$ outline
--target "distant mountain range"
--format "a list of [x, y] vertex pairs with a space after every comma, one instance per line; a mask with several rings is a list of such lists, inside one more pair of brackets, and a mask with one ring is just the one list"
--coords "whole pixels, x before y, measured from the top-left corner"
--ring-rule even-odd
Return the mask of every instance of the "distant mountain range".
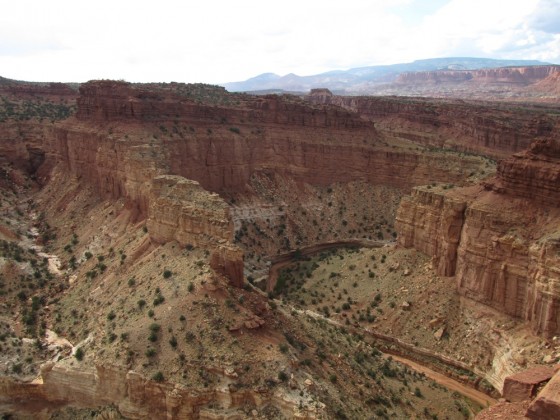
[[306, 92], [314, 88], [329, 88], [333, 93], [345, 94], [368, 93], [381, 85], [393, 83], [400, 74], [411, 72], [419, 72], [445, 70], [471, 70], [509, 67], [549, 65], [549, 63], [533, 60], [506, 60], [465, 57], [450, 57], [419, 60], [409, 63], [373, 66], [331, 71], [315, 75], [301, 76], [292, 73], [284, 76], [280, 76], [273, 73], [265, 73], [244, 81], [221, 84], [229, 91], [234, 92], [263, 91], [272, 93], [285, 91], [292, 92]]

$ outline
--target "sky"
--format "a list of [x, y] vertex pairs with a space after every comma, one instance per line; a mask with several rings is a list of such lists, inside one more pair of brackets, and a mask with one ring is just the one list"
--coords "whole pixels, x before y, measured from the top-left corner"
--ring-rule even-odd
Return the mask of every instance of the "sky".
[[275, 1], [253, 0], [146, 1], [100, 0], [84, 2], [65, 0], [4, 0], [1, 5], [0, 26], [0, 76], [19, 80], [40, 81], [81, 82], [94, 79], [121, 79], [133, 82], [200, 82], [216, 84], [244, 80], [262, 73], [310, 75], [333, 70], [384, 64], [406, 63], [419, 59], [465, 56], [510, 59], [536, 59], [560, 65], [560, 0], [287, 0]]

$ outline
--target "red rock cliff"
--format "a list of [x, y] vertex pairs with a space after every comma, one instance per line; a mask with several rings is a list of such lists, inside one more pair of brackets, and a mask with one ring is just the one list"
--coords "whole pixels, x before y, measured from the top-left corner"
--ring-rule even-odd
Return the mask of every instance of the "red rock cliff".
[[556, 141], [537, 141], [529, 151], [501, 163], [498, 176], [493, 182], [477, 187], [451, 190], [417, 188], [411, 197], [403, 201], [397, 214], [396, 223], [399, 244], [405, 247], [413, 247], [433, 257], [440, 275], [455, 276], [459, 293], [489, 305], [511, 316], [527, 320], [537, 333], [548, 336], [560, 333], [560, 281], [559, 234], [560, 211], [558, 204], [560, 197], [560, 158]]
[[217, 271], [227, 276], [233, 284], [239, 287], [243, 287], [243, 252], [238, 247], [233, 245], [233, 225], [228, 206], [217, 194], [206, 191], [195, 181], [188, 180], [180, 176], [164, 175], [153, 178], [148, 202], [149, 206], [147, 225], [152, 240], [163, 243], [173, 240], [184, 246], [189, 245], [198, 246], [211, 251], [211, 265]]
[[[93, 82], [82, 85], [77, 117], [56, 126], [46, 141], [49, 159], [67, 166], [72, 174], [93, 181], [105, 195], [139, 198], [139, 190], [155, 174], [174, 174], [198, 181], [204, 188], [218, 192], [244, 189], [253, 173], [270, 171], [280, 173], [311, 184], [326, 184], [360, 179], [374, 183], [409, 188], [420, 183], [441, 180], [458, 182], [473, 163], [467, 160], [459, 166], [459, 157], [444, 157], [431, 153], [422, 154], [406, 149], [393, 148], [381, 142], [373, 124], [362, 119], [353, 112], [330, 106], [313, 106], [294, 97], [232, 95], [212, 89], [196, 99], [186, 93], [177, 92], [167, 85], [160, 89], [151, 85], [138, 87], [121, 82]], [[208, 99], [208, 95], [217, 95], [217, 99]]]
[[[94, 185], [104, 198], [127, 198], [128, 205], [137, 209], [139, 217], [148, 217], [150, 230], [155, 241], [176, 240], [208, 247], [213, 251], [212, 264], [220, 271], [229, 275], [236, 284], [242, 282], [242, 255], [227, 244], [214, 245], [231, 234], [211, 222], [201, 224], [201, 215], [208, 216], [202, 207], [190, 212], [187, 200], [169, 202], [170, 195], [163, 192], [160, 176], [174, 175], [198, 182], [202, 188], [215, 192], [244, 191], [253, 174], [270, 172], [286, 176], [300, 182], [318, 185], [359, 180], [406, 189], [422, 183], [441, 181], [459, 183], [480, 164], [478, 160], [393, 146], [380, 139], [374, 125], [353, 112], [334, 106], [314, 105], [295, 97], [232, 95], [219, 88], [197, 85], [133, 85], [123, 82], [100, 81], [81, 85], [76, 116], [47, 129], [43, 143], [46, 156], [45, 169], [61, 164], [69, 174]], [[164, 206], [177, 210], [172, 217], [181, 219], [181, 226], [170, 225]], [[200, 226], [201, 232], [193, 230], [195, 225]]]
[[527, 149], [537, 137], [549, 137], [560, 124], [558, 117], [536, 106], [526, 106], [522, 108], [517, 106], [495, 103], [453, 100], [397, 97], [348, 97], [332, 95], [324, 90], [316, 89], [307, 98], [311, 103], [322, 104], [334, 104], [359, 113], [363, 118], [375, 123], [377, 128], [390, 136], [399, 136], [426, 145], [480, 154], [496, 158], [504, 158], [514, 153]]
[[407, 84], [438, 83], [459, 83], [463, 82], [476, 83], [496, 83], [517, 85], [519, 84], [526, 85], [538, 82], [545, 79], [554, 74], [560, 73], [560, 66], [554, 66], [540, 66], [508, 67], [472, 70], [445, 70], [421, 72], [409, 72], [400, 74], [396, 79], [394, 83]]

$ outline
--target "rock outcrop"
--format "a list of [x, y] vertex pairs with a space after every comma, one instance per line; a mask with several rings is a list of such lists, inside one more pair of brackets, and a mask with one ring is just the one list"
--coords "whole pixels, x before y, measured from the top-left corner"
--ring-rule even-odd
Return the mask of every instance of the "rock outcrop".
[[543, 366], [530, 369], [511, 376], [506, 377], [504, 381], [503, 396], [507, 401], [514, 402], [518, 402], [532, 399], [536, 396], [536, 392], [539, 386], [549, 381], [553, 376], [555, 371], [553, 367]]
[[[198, 181], [204, 188], [215, 192], [244, 190], [252, 175], [258, 172], [273, 172], [289, 176], [298, 181], [318, 185], [361, 180], [408, 189], [418, 183], [442, 180], [457, 182], [464, 177], [464, 172], [474, 169], [473, 162], [460, 162], [458, 157], [443, 157], [433, 154], [420, 154], [408, 149], [395, 149], [382, 143], [373, 124], [359, 117], [356, 113], [332, 106], [315, 106], [294, 97], [231, 95], [218, 88], [210, 88], [206, 94], [219, 97], [213, 102], [206, 102], [203, 94], [196, 100], [171, 85], [132, 85], [122, 82], [91, 82], [81, 86], [81, 95], [78, 101], [77, 121], [69, 121], [61, 126], [58, 136], [64, 136], [61, 131], [67, 131], [68, 139], [49, 148], [76, 173], [87, 171], [87, 179], [109, 178], [127, 195], [124, 181], [131, 172], [96, 175], [95, 156], [102, 152], [112, 160], [124, 161], [127, 155], [120, 156], [119, 150], [144, 147], [148, 162], [150, 153], [157, 155], [156, 161], [161, 174], [174, 174]], [[113, 135], [101, 130], [103, 140], [82, 136], [79, 147], [73, 134], [94, 125], [116, 124]], [[143, 132], [125, 139], [119, 132], [139, 131], [143, 126]], [[145, 130], [152, 130], [156, 133], [152, 139], [145, 139]], [[81, 156], [90, 156], [91, 162], [80, 162]]]
[[174, 175], [162, 175], [154, 178], [149, 196], [149, 204], [147, 225], [151, 238], [158, 242], [166, 242], [174, 240], [183, 245], [192, 245], [207, 248], [233, 239], [233, 224], [230, 217], [228, 204], [215, 193], [210, 193], [202, 188], [198, 182]]
[[288, 418], [296, 414], [305, 419], [317, 418], [317, 412], [301, 412], [296, 403], [280, 393], [267, 390], [241, 389], [234, 387], [228, 387], [226, 383], [216, 389], [193, 389], [181, 384], [175, 384], [164, 381], [157, 382], [132, 371], [127, 372], [115, 367], [98, 365], [92, 368], [74, 368], [50, 362], [41, 367], [41, 380], [33, 383], [21, 383], [7, 377], [0, 377], [0, 406], [18, 409], [30, 414], [67, 405], [76, 407], [91, 408], [114, 405], [118, 408], [120, 414], [126, 418], [151, 419], [183, 419], [200, 418], [202, 410], [210, 417], [213, 413], [212, 406], [219, 405], [221, 414], [231, 411], [232, 415], [247, 404], [259, 408], [271, 403], [280, 408]]
[[461, 231], [464, 221], [464, 213], [467, 202], [446, 196], [443, 189], [437, 192], [423, 188], [415, 188], [411, 196], [403, 198], [400, 205], [397, 220], [399, 224], [399, 243], [406, 248], [415, 248], [429, 255], [433, 255], [435, 264], [439, 273], [443, 275], [450, 276], [455, 273], [457, 258], [457, 249], [461, 236]]
[[399, 245], [406, 247], [413, 247], [433, 257], [439, 275], [455, 276], [459, 293], [495, 308], [511, 316], [529, 321], [535, 332], [549, 337], [560, 332], [560, 270], [558, 221], [560, 217], [557, 206], [558, 198], [560, 162], [555, 141], [536, 142], [531, 151], [500, 163], [499, 173], [495, 180], [476, 187], [447, 190], [423, 187], [415, 189], [413, 195], [402, 202], [396, 218]]
[[76, 118], [71, 118], [48, 129], [42, 141], [45, 163], [41, 174], [45, 176], [53, 165], [63, 165], [70, 174], [95, 185], [102, 196], [108, 198], [126, 197], [130, 204], [137, 207], [141, 217], [146, 216], [151, 179], [158, 175], [171, 174], [198, 181], [203, 188], [215, 192], [244, 191], [254, 173], [277, 173], [288, 176], [299, 182], [320, 185], [359, 180], [406, 189], [418, 184], [438, 181], [459, 182], [481, 164], [477, 160], [454, 155], [444, 156], [437, 153], [419, 153], [414, 150], [395, 148], [381, 141], [375, 127], [352, 112], [331, 106], [315, 106], [293, 97], [231, 95], [216, 88], [206, 88], [196, 97], [171, 85], [132, 85], [122, 82], [92, 82], [82, 85]]
[[243, 251], [232, 244], [233, 236], [233, 225], [228, 206], [216, 193], [210, 193], [202, 188], [198, 182], [189, 180], [179, 176], [164, 175], [153, 178], [149, 199], [147, 226], [152, 240], [162, 243], [174, 240], [183, 246], [191, 245], [201, 247], [211, 252], [211, 266], [217, 271], [228, 277], [233, 284], [239, 287], [243, 286]]
[[472, 70], [444, 70], [421, 72], [408, 72], [398, 75], [394, 83], [399, 84], [450, 83], [462, 83], [467, 82], [474, 85], [479, 84], [493, 84], [522, 85], [524, 86], [544, 80], [554, 74], [560, 73], [560, 66], [524, 66], [522, 67], [508, 67]]
[[499, 182], [496, 187], [497, 191], [502, 191], [510, 195], [526, 198], [540, 204], [555, 206], [560, 202], [560, 141], [556, 139], [543, 139], [533, 143], [528, 151], [516, 154], [511, 157], [500, 162], [498, 166]]
[[527, 105], [522, 108], [511, 105], [499, 105], [486, 102], [466, 102], [462, 100], [392, 97], [333, 96], [327, 89], [314, 89], [306, 99], [312, 103], [337, 105], [343, 108], [357, 112], [365, 119], [374, 122], [378, 130], [389, 136], [397, 136], [410, 139], [415, 142], [433, 147], [446, 148], [500, 158], [504, 158], [528, 148], [536, 138], [550, 136], [559, 124], [558, 117], [545, 112], [541, 107]]
[[557, 372], [538, 395], [536, 399], [532, 402], [527, 411], [526, 416], [531, 419], [537, 420], [538, 419], [549, 419], [560, 418], [560, 372]]

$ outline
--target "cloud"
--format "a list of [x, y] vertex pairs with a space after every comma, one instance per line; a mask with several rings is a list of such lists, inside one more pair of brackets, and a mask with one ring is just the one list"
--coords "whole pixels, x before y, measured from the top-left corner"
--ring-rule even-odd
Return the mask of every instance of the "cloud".
[[560, 34], [560, 0], [541, 0], [530, 17], [528, 19], [528, 24], [531, 29], [551, 34]]
[[132, 81], [174, 81], [215, 83], [245, 79], [264, 72], [310, 74], [336, 69], [402, 62], [425, 58], [462, 55], [504, 58], [536, 58], [559, 62], [558, 27], [560, 22], [558, 0], [528, 0], [504, 3], [497, 0], [348, 0], [325, 0], [320, 3], [296, 0], [271, 3], [254, 0], [189, 2], [166, 0], [151, 2], [139, 0], [135, 2], [99, 0], [82, 4], [78, 8], [68, 0], [6, 2], [0, 17], [0, 70], [2, 76], [28, 80], [81, 81], [96, 78], [122, 78]]

